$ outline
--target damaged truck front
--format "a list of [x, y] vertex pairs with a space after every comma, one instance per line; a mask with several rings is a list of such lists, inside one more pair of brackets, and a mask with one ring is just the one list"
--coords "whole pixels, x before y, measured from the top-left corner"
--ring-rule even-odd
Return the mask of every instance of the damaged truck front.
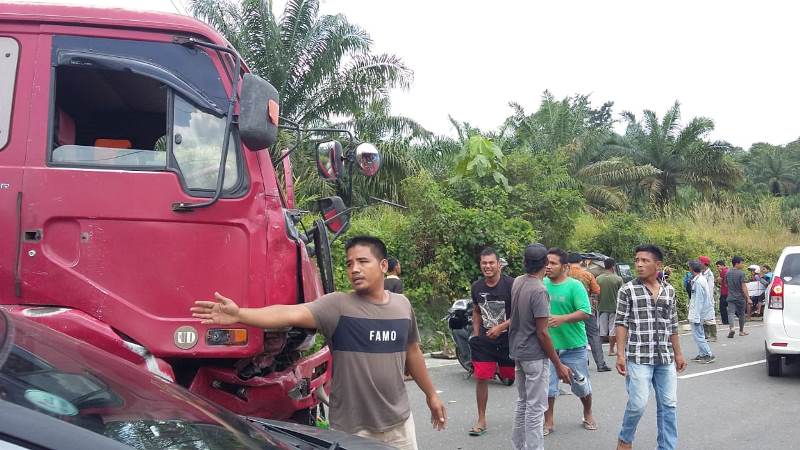
[[[43, 5], [6, 5], [0, 13], [0, 266], [0, 304], [12, 313], [25, 316], [134, 362], [240, 414], [259, 417], [307, 419], [331, 377], [330, 357], [327, 346], [309, 355], [315, 330], [265, 330], [236, 326], [224, 328], [202, 325], [188, 316], [189, 305], [220, 291], [251, 307], [312, 301], [333, 288], [327, 229], [340, 232], [346, 224], [345, 208], [337, 196], [320, 202], [327, 220], [319, 219], [308, 233], [300, 232], [290, 182], [282, 188], [266, 147], [274, 146], [281, 120], [277, 91], [266, 81], [250, 74], [236, 52], [215, 31], [198, 21], [177, 15]], [[342, 159], [356, 160], [355, 148], [342, 151], [338, 141], [321, 146], [320, 174], [334, 178], [341, 172]], [[372, 147], [358, 153], [369, 173], [380, 162]], [[292, 178], [288, 157], [278, 166], [288, 181]]]

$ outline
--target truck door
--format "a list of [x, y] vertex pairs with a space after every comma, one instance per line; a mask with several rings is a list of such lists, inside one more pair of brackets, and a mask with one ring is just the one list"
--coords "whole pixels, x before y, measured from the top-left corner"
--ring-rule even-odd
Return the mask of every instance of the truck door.
[[19, 280], [19, 268], [21, 204], [23, 169], [25, 159], [28, 104], [26, 100], [33, 78], [33, 60], [36, 48], [36, 37], [32, 34], [24, 34], [21, 30], [12, 33], [5, 29], [0, 31], [0, 303], [11, 303], [15, 302]]
[[[36, 133], [32, 133], [24, 179], [27, 187], [22, 200], [24, 242], [22, 246], [22, 303], [65, 306], [79, 309], [107, 323], [160, 357], [194, 355], [203, 331], [187, 332], [185, 326], [200, 328], [198, 323], [189, 318], [188, 308], [195, 300], [211, 298], [216, 289], [234, 298], [248, 298], [248, 275], [253, 258], [250, 240], [265, 237], [251, 221], [255, 210], [263, 210], [264, 194], [250, 189], [244, 156], [235, 135], [230, 140], [222, 200], [209, 208], [185, 212], [172, 211], [174, 202], [197, 203], [212, 197], [216, 184], [225, 124], [226, 93], [220, 73], [208, 53], [171, 43], [56, 35], [42, 38], [45, 44], [40, 43], [40, 73], [31, 97]], [[262, 340], [254, 334], [246, 346], [220, 350], [232, 356], [251, 352]]]

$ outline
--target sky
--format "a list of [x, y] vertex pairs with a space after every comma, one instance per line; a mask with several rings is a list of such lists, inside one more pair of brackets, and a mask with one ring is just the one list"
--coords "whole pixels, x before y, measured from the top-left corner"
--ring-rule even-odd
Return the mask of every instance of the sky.
[[[371, 34], [375, 52], [395, 53], [415, 72], [411, 89], [392, 91], [392, 113], [411, 117], [438, 134], [455, 134], [447, 115], [486, 130], [496, 129], [511, 112], [508, 102], [521, 103], [530, 114], [535, 111], [546, 88], [558, 98], [576, 94], [589, 94], [595, 107], [612, 100], [616, 119], [621, 120], [619, 113], [630, 110], [640, 118], [644, 109], [652, 109], [660, 116], [677, 100], [681, 102], [682, 124], [699, 115], [713, 119], [717, 127], [707, 138], [725, 140], [746, 149], [754, 142], [785, 144], [800, 137], [797, 108], [800, 103], [800, 82], [797, 75], [796, 18], [800, 16], [800, 3], [765, 0], [760, 2], [714, 1], [561, 1], [381, 0], [321, 0], [322, 14], [342, 13]], [[75, 3], [183, 12], [187, 0], [47, 0], [51, 3]], [[277, 0], [274, 7], [279, 15], [285, 1]], [[620, 121], [618, 131], [625, 129]]]

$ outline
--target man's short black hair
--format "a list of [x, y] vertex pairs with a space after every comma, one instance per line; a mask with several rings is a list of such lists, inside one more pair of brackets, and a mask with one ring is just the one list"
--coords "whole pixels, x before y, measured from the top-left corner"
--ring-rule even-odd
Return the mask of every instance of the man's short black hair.
[[615, 260], [614, 259], [609, 257], [604, 260], [604, 268], [608, 270], [612, 269], [616, 264]]
[[716, 263], [717, 266], [726, 266], [725, 262], [722, 260], [718, 260]]
[[653, 256], [655, 260], [659, 262], [663, 261], [663, 253], [661, 249], [657, 246], [653, 244], [643, 244], [638, 246], [634, 249], [634, 253], [644, 252], [648, 252]]
[[559, 260], [561, 264], [567, 264], [569, 259], [568, 260], [568, 256], [567, 252], [562, 249], [557, 247], [553, 247], [548, 250], [548, 255], [555, 255], [559, 257]]
[[397, 266], [399, 263], [398, 259], [392, 256], [388, 256], [387, 258], [388, 264], [388, 271], [391, 272], [395, 271]]
[[383, 241], [378, 238], [371, 236], [362, 235], [358, 236], [355, 236], [347, 240], [345, 244], [345, 250], [346, 254], [352, 247], [359, 245], [369, 247], [376, 258], [380, 261], [386, 259], [387, 249]]
[[494, 255], [498, 262], [500, 258], [496, 250], [492, 247], [486, 247], [481, 251], [480, 256], [481, 258], [485, 256], [487, 256]]
[[688, 265], [690, 269], [693, 273], [700, 273], [704, 270], [700, 262], [696, 260], [692, 260], [688, 262]]
[[528, 274], [534, 274], [540, 271], [547, 263], [547, 259], [541, 260], [525, 260], [524, 263], [525, 272]]
[[743, 262], [743, 258], [739, 256], [733, 256], [731, 262], [732, 260], [732, 265], [736, 266], [735, 265], [740, 263]]
[[582, 262], [583, 258], [579, 253], [574, 252], [570, 252], [568, 255], [568, 262], [571, 264], [578, 263]]

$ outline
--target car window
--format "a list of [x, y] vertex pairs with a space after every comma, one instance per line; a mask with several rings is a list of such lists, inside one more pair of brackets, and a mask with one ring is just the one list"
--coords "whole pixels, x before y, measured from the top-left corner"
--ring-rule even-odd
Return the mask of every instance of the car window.
[[800, 285], [800, 254], [788, 254], [784, 260], [779, 275], [785, 284], [794, 285]]
[[[226, 119], [214, 116], [204, 112], [176, 94], [174, 100], [173, 153], [179, 169], [183, 176], [187, 190], [202, 190], [215, 191], [217, 183]], [[238, 182], [238, 170], [237, 151], [234, 135], [229, 140], [224, 183], [223, 188], [227, 191], [233, 188]]]
[[9, 138], [11, 120], [11, 116], [19, 52], [19, 45], [16, 40], [8, 37], [0, 37], [0, 149], [4, 148]]

